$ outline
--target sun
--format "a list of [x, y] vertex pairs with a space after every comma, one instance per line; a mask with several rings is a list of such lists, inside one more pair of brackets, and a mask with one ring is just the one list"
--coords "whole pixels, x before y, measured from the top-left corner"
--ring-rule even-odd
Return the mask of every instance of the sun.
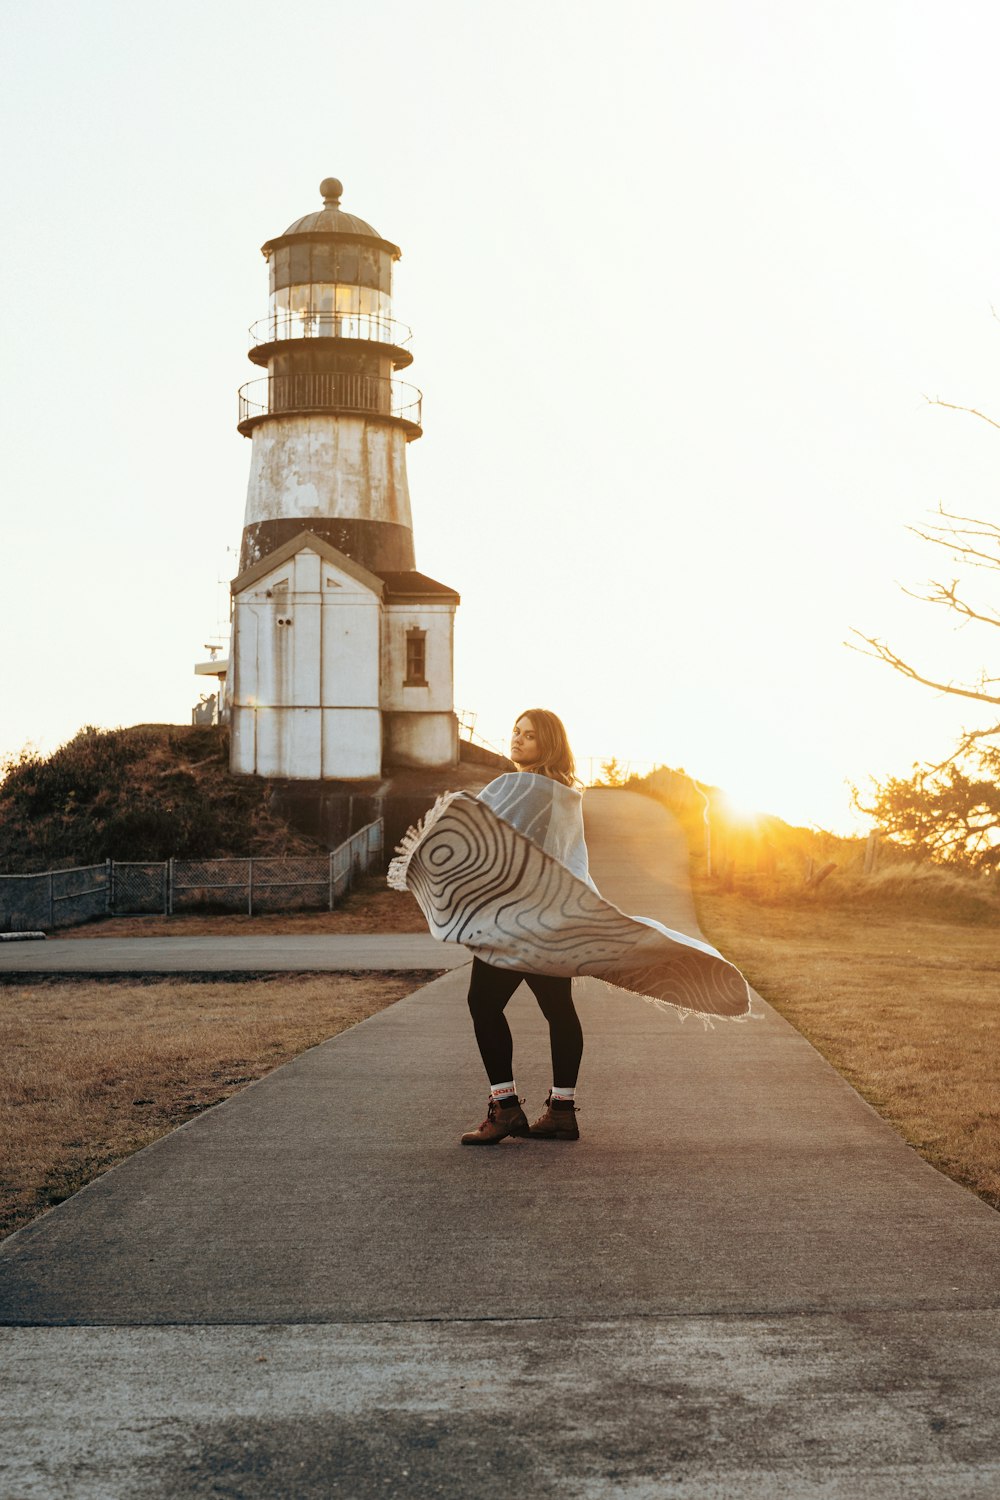
[[745, 824], [754, 824], [766, 815], [753, 798], [741, 788], [733, 789], [723, 786], [718, 803], [720, 809], [730, 821]]

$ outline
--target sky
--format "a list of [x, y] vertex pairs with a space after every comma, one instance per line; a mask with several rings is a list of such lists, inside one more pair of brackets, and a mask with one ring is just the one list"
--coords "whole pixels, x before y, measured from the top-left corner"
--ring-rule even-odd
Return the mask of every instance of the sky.
[[401, 246], [392, 311], [415, 330], [407, 379], [424, 391], [424, 437], [407, 449], [418, 568], [458, 590], [455, 701], [495, 743], [528, 705], [560, 712], [582, 761], [662, 762], [727, 788], [737, 803], [844, 832], [858, 828], [848, 787], [944, 757], [962, 728], [988, 722], [976, 706], [917, 687], [845, 645], [853, 629], [884, 638], [931, 676], [970, 680], [989, 660], [989, 633], [906, 595], [951, 566], [906, 528], [928, 522], [937, 506], [996, 519], [1000, 433], [927, 397], [1000, 413], [1000, 194], [996, 193], [1000, 98], [995, 79], [1000, 13], [992, 3], [767, 0], [456, 3], [177, 0], [169, 7], [95, 0], [28, 5], [0, 4], [4, 315], [0, 754], [56, 747], [86, 723], [187, 722], [202, 685], [192, 666], [224, 632], [243, 519], [251, 443], [236, 433], [236, 388], [259, 373], [246, 361], [247, 327], [267, 311], [267, 274], [259, 245], [320, 204], [319, 180], [340, 177], [344, 205]]

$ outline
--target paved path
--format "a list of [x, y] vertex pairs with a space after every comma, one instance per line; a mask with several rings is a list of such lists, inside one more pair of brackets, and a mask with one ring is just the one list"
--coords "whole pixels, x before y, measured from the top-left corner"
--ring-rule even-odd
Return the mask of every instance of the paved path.
[[[140, 1153], [10, 1240], [0, 1258], [0, 1351], [10, 1443], [0, 1493], [22, 1500], [152, 1500], [223, 1495], [258, 1500], [583, 1497], [587, 1500], [895, 1500], [996, 1500], [1000, 1479], [1000, 1216], [924, 1164], [783, 1020], [761, 1005], [762, 1019], [707, 1031], [593, 981], [578, 986], [586, 1037], [580, 1143], [507, 1142], [489, 1151], [458, 1147], [458, 1132], [481, 1117], [483, 1086], [464, 1003], [465, 973], [459, 969], [311, 1051]], [[596, 881], [620, 906], [692, 927], [680, 840], [665, 812], [632, 793], [588, 793], [587, 817]], [[520, 1088], [537, 1107], [548, 1083], [544, 1030], [530, 996], [511, 1002]]]
[[251, 973], [281, 971], [445, 970], [469, 963], [469, 955], [461, 945], [438, 943], [427, 934], [358, 935], [340, 934], [295, 934], [291, 935], [257, 935], [67, 939], [54, 942], [30, 941], [0, 944], [0, 983], [6, 975], [73, 974]]

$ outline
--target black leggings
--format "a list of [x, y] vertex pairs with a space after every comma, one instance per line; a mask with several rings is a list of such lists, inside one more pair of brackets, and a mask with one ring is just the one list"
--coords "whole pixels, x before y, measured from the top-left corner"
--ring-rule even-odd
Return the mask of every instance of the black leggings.
[[521, 973], [495, 967], [474, 957], [468, 999], [477, 1041], [491, 1085], [513, 1079], [513, 1041], [503, 1010], [522, 981], [528, 984], [549, 1024], [554, 1087], [570, 1088], [576, 1085], [583, 1048], [582, 1029], [572, 998], [570, 978]]

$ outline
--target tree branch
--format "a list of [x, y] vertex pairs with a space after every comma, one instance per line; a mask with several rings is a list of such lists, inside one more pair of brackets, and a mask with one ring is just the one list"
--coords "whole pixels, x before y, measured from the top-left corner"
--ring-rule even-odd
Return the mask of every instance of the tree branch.
[[933, 774], [953, 765], [972, 750], [979, 740], [1000, 735], [1000, 721], [998, 723], [984, 728], [963, 732], [958, 744], [952, 752], [941, 762], [929, 768], [928, 774]]
[[936, 405], [945, 408], [970, 414], [992, 426], [1000, 431], [1000, 421], [995, 420], [979, 410], [963, 405], [925, 396], [925, 400], [930, 404]]
[[1000, 705], [1000, 695], [993, 695], [951, 683], [945, 683], [925, 677], [911, 665], [889, 648], [887, 644], [876, 638], [870, 638], [852, 627], [852, 632], [874, 650], [866, 651], [851, 642], [843, 642], [848, 648], [882, 661], [908, 678], [931, 688], [947, 694]]
[[1000, 537], [997, 538], [998, 556], [994, 557], [989, 553], [965, 543], [958, 543], [950, 538], [962, 534], [973, 535], [974, 533], [951, 532], [950, 537], [933, 535], [935, 530], [948, 531], [948, 528], [930, 528], [926, 530], [916, 526], [907, 526], [906, 529], [924, 541], [944, 547], [952, 554], [953, 560], [972, 566], [1000, 570]]
[[[993, 522], [980, 517], [971, 517], [956, 513], [948, 512], [939, 502], [936, 513], [951, 521], [965, 522], [974, 529], [967, 534], [995, 535], [1000, 539], [1000, 523]], [[986, 528], [980, 532], [978, 528]]]
[[936, 605], [945, 605], [969, 620], [974, 620], [1000, 628], [1000, 612], [995, 611], [984, 615], [976, 610], [957, 595], [958, 580], [954, 578], [949, 586], [937, 580], [928, 580], [929, 585], [935, 592], [927, 594], [917, 593], [900, 584], [902, 591], [916, 600]]

